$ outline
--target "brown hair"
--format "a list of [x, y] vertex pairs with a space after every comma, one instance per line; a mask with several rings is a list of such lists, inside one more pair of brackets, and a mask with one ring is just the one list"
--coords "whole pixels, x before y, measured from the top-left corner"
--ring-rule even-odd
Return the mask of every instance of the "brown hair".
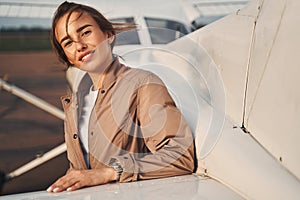
[[[130, 30], [136, 28], [136, 24], [132, 23], [112, 23], [105, 18], [100, 12], [93, 8], [85, 5], [69, 2], [65, 1], [58, 7], [54, 15], [52, 22], [52, 28], [50, 34], [51, 43], [54, 50], [58, 57], [61, 62], [67, 65], [67, 67], [72, 66], [72, 65], [69, 61], [62, 47], [58, 41], [57, 42], [55, 31], [56, 33], [56, 27], [58, 20], [64, 16], [66, 14], [68, 14], [67, 18], [66, 29], [67, 31], [67, 25], [70, 17], [73, 12], [80, 12], [81, 14], [84, 12], [88, 14], [95, 20], [99, 27], [104, 33], [108, 33], [110, 35], [116, 35], [116, 33], [118, 33], [122, 31]], [[111, 47], [113, 48], [114, 44], [114, 40]]]

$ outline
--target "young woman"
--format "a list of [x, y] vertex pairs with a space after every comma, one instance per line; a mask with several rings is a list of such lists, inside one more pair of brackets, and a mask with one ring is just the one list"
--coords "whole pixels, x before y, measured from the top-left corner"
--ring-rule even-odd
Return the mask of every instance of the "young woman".
[[65, 176], [61, 177], [46, 190], [50, 192], [72, 191], [83, 187], [103, 184], [115, 181], [125, 182], [187, 174], [192, 173], [194, 169], [194, 147], [192, 134], [187, 124], [175, 104], [162, 81], [155, 75], [146, 71], [127, 67], [120, 63], [117, 56], [112, 55], [112, 50], [117, 32], [128, 29], [128, 24], [112, 24], [96, 10], [90, 7], [79, 4], [64, 2], [58, 7], [53, 20], [51, 38], [54, 49], [61, 61], [67, 65], [86, 71], [93, 85], [86, 90], [80, 90], [76, 93], [62, 97], [62, 103], [66, 115], [65, 124], [65, 137], [70, 168]]

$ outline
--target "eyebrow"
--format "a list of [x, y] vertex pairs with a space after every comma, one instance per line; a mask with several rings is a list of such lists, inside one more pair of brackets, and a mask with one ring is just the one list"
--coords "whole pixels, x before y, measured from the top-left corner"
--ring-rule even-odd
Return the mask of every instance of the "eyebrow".
[[[87, 24], [82, 26], [75, 31], [78, 33], [82, 31], [82, 30], [90, 26], [93, 26], [91, 24]], [[61, 39], [60, 44], [63, 44], [61, 43], [69, 38], [69, 35], [65, 36], [65, 37]]]

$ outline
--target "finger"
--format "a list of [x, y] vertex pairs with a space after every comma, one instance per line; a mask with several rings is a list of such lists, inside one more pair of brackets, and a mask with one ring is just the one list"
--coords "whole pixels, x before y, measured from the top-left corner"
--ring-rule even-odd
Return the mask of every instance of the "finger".
[[62, 177], [60, 178], [49, 187], [48, 186], [47, 192], [57, 192], [58, 191], [58, 187], [62, 184], [64, 177]]
[[69, 187], [73, 185], [77, 182], [79, 181], [76, 177], [70, 176], [64, 176], [59, 179], [47, 189], [47, 192], [54, 192], [54, 193], [63, 191], [67, 189]]
[[81, 183], [83, 182], [77, 182], [76, 184], [72, 185], [72, 186], [67, 188], [68, 193], [69, 192], [77, 190], [85, 186], [85, 185]]
[[60, 186], [58, 186], [52, 190], [54, 191], [52, 192], [56, 193], [61, 192], [67, 190], [68, 191], [72, 191], [73, 185], [76, 185], [76, 183], [73, 183], [69, 182]]
[[46, 191], [50, 193], [51, 192], [53, 191], [54, 187], [50, 186], [49, 186]]

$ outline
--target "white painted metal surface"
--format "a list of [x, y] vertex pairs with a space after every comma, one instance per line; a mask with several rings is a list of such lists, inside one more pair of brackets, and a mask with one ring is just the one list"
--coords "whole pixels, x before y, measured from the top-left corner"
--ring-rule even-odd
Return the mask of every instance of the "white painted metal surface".
[[300, 147], [299, 143], [300, 139], [300, 98], [299, 85], [300, 63], [299, 55], [300, 49], [300, 30], [299, 25], [300, 21], [300, 17], [298, 13], [300, 8], [300, 1], [294, 0], [281, 0], [279, 1], [266, 1], [262, 4], [262, 8], [256, 28], [252, 50], [251, 61], [249, 65], [248, 89], [246, 98], [245, 125], [254, 137], [278, 160], [293, 174], [300, 180]]
[[[236, 14], [231, 15], [192, 34], [191, 37], [199, 44], [203, 45], [217, 65], [224, 81], [226, 96], [226, 113], [228, 120], [225, 124], [225, 128], [215, 147], [208, 156], [203, 159], [199, 159], [199, 173], [205, 173], [219, 180], [246, 198], [253, 199], [298, 199], [300, 195], [300, 185], [299, 178], [300, 166], [299, 147], [298, 142], [300, 138], [299, 131], [299, 111], [300, 99], [297, 90], [299, 80], [297, 77], [299, 73], [299, 61], [297, 53], [299, 52], [299, 25], [300, 19], [297, 14], [300, 4], [297, 0], [270, 1], [254, 0], [247, 7]], [[239, 127], [244, 126], [249, 133], [244, 133]], [[198, 150], [198, 156], [202, 152]]]
[[46, 191], [25, 194], [11, 195], [0, 197], [1, 200], [32, 200], [36, 199], [41, 200], [51, 199], [64, 200], [86, 200], [99, 199], [122, 200], [142, 199], [147, 200], [171, 200], [182, 199], [207, 200], [205, 199], [214, 200], [224, 199], [237, 200], [242, 199], [242, 198], [218, 182], [210, 179], [192, 175], [185, 176], [182, 176], [144, 181], [140, 181], [131, 183], [116, 183], [92, 187], [72, 192], [64, 192], [56, 194], [46, 192]]
[[279, 162], [275, 159], [250, 135], [245, 133], [238, 127], [230, 121], [226, 121], [225, 125], [217, 144], [207, 157], [198, 161], [198, 174], [205, 174], [218, 180], [235, 191], [246, 199], [298, 199], [300, 196], [300, 183], [298, 179], [287, 171]]
[[246, 85], [246, 78], [248, 61], [248, 56], [250, 52], [250, 48], [255, 20], [258, 14], [259, 10], [257, 9], [259, 5], [259, 1], [252, 1], [247, 7], [241, 10], [238, 15], [234, 14], [217, 21], [193, 33], [189, 36], [204, 48], [212, 58], [216, 64], [221, 74], [224, 83], [226, 95], [226, 112], [232, 120], [240, 126], [242, 125], [243, 117], [244, 96]]

